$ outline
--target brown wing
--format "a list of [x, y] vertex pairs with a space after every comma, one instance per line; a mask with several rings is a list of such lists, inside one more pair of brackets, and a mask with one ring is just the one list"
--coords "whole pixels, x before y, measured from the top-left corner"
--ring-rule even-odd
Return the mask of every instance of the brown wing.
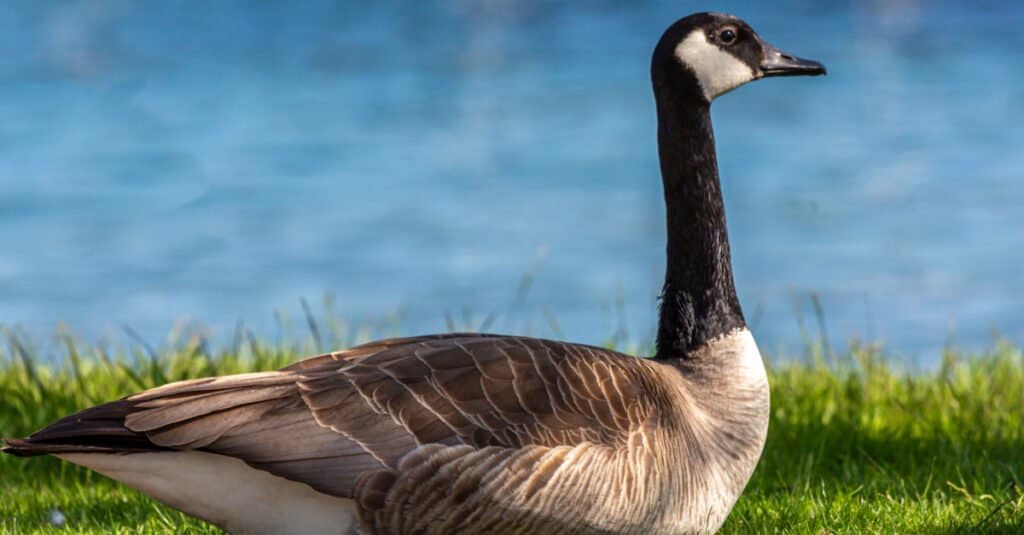
[[140, 449], [197, 449], [237, 457], [252, 465], [336, 496], [350, 497], [360, 476], [397, 470], [400, 461], [422, 445], [459, 446], [494, 451], [531, 446], [573, 446], [586, 443], [620, 446], [653, 410], [650, 365], [638, 359], [599, 348], [521, 337], [461, 334], [387, 340], [301, 361], [280, 371], [196, 380], [170, 384], [68, 417], [22, 441], [9, 442], [8, 451], [24, 454], [81, 451], [136, 451]]
[[637, 359], [602, 349], [529, 338], [463, 335], [392, 346], [367, 356], [351, 358], [343, 351], [332, 364], [326, 362], [299, 372], [302, 397], [321, 424], [360, 440], [373, 441], [375, 431], [367, 431], [358, 417], [386, 415], [419, 443], [467, 444], [474, 446], [572, 445], [585, 440], [606, 443], [621, 441], [637, 419], [630, 417], [630, 407], [638, 402], [644, 391], [635, 383]]

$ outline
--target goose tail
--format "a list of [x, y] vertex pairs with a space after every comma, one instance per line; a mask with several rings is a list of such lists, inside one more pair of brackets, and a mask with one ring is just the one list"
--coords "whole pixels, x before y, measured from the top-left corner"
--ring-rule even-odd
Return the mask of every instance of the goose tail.
[[90, 408], [63, 418], [25, 438], [5, 438], [0, 449], [3, 453], [23, 457], [54, 454], [79, 453], [130, 453], [165, 449], [154, 444], [143, 434], [128, 429], [125, 425], [125, 418], [133, 405], [127, 400], [120, 400]]

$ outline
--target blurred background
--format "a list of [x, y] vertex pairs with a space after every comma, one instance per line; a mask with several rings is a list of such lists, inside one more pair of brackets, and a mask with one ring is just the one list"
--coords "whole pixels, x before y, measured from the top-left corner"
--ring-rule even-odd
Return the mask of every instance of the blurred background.
[[799, 351], [809, 330], [818, 333], [817, 306], [835, 346], [854, 338], [885, 342], [897, 359], [929, 362], [945, 344], [985, 347], [997, 336], [1024, 341], [1024, 68], [1024, 2], [902, 0], [753, 2], [465, 0], [406, 2], [138, 2], [103, 0], [44, 2], [26, 0], [0, 5], [0, 322], [46, 338], [60, 321], [89, 340], [117, 335], [128, 324], [146, 339], [160, 340], [177, 324], [193, 320], [223, 339], [241, 322], [259, 336], [275, 336], [282, 316], [301, 316], [300, 297], [318, 314], [327, 295], [337, 316], [391, 333], [441, 332], [453, 325], [601, 343], [612, 339], [652, 341], [664, 259], [664, 221], [648, 66], [651, 49], [666, 25], [694, 10], [718, 10], [743, 16], [769, 43], [829, 66], [827, 78], [768, 80], [717, 100], [713, 109], [739, 294], [756, 336], [766, 352]]

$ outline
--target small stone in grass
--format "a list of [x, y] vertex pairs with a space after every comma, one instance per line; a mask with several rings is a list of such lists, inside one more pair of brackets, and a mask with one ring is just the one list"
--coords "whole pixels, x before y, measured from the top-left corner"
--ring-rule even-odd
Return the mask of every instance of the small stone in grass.
[[48, 513], [48, 522], [52, 525], [56, 527], [63, 527], [66, 522], [66, 518], [62, 511], [57, 508], [53, 508]]

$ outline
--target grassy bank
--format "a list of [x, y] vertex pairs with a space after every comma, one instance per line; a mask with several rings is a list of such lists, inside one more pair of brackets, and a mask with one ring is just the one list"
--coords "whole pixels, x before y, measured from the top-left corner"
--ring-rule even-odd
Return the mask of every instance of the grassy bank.
[[[974, 356], [947, 352], [936, 370], [909, 374], [889, 364], [877, 349], [853, 346], [843, 355], [829, 360], [813, 356], [770, 366], [773, 405], [770, 433], [764, 456], [750, 484], [724, 528], [724, 533], [1024, 533], [1024, 358], [1020, 349], [1003, 345]], [[311, 352], [311, 348], [271, 346], [247, 339], [218, 354], [211, 354], [199, 338], [176, 345], [174, 349], [154, 350], [143, 346], [112, 352], [99, 347], [82, 347], [64, 339], [62, 365], [45, 367], [26, 343], [12, 337], [0, 356], [0, 436], [22, 436], [69, 412], [168, 381], [206, 375], [277, 368]], [[216, 530], [148, 500], [101, 477], [50, 458], [20, 459], [4, 456], [0, 460], [0, 533], [212, 533]]]

